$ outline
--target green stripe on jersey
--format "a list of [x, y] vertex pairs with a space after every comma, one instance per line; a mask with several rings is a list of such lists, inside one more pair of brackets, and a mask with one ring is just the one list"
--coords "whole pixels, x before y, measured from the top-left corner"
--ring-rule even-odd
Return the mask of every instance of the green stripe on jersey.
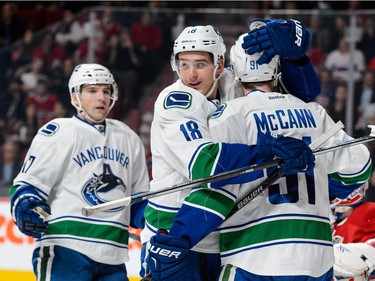
[[332, 242], [332, 236], [330, 224], [325, 222], [295, 219], [280, 219], [278, 220], [266, 222], [243, 229], [229, 232], [220, 232], [220, 249], [222, 252], [237, 249], [242, 247], [284, 239], [304, 239], [324, 241]]
[[364, 182], [368, 180], [372, 172], [372, 165], [368, 165], [370, 166], [362, 173], [358, 176], [354, 177], [341, 177], [339, 173], [335, 173], [331, 174], [332, 178], [336, 181], [342, 182], [343, 183], [347, 185], [358, 184], [356, 183]]
[[161, 209], [156, 209], [148, 204], [145, 210], [145, 214], [144, 215], [146, 220], [148, 224], [157, 229], [163, 228], [164, 229], [169, 230], [171, 227], [174, 219], [177, 213], [177, 211], [170, 212], [159, 210]]
[[12, 198], [14, 194], [19, 186], [20, 185], [14, 185], [10, 187], [9, 190], [9, 197]]
[[[212, 170], [213, 172], [213, 167], [216, 162], [216, 158], [219, 153], [221, 148], [219, 144], [207, 144], [200, 150], [192, 166], [191, 173], [191, 178], [192, 180], [206, 177], [211, 175]], [[208, 186], [206, 185], [208, 184], [204, 185], [202, 186]]]
[[112, 226], [99, 224], [87, 223], [80, 221], [63, 220], [65, 221], [54, 222], [56, 223], [50, 223], [46, 232], [45, 231], [45, 236], [50, 235], [70, 235], [78, 237], [84, 237], [111, 241], [122, 244], [127, 245], [128, 243], [128, 231], [123, 228]]
[[194, 191], [185, 199], [185, 201], [213, 210], [220, 213], [225, 217], [228, 215], [234, 205], [234, 201], [223, 194], [213, 189], [202, 188]]

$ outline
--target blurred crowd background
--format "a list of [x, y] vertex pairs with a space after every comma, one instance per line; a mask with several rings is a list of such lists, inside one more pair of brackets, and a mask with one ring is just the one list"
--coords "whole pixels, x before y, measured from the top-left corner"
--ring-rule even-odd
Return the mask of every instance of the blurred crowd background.
[[[366, 125], [375, 123], [375, 2], [369, 1], [98, 1], [84, 2], [70, 1], [49, 2], [20, 1], [15, 2], [0, 2], [0, 183], [0, 196], [8, 196], [8, 189], [21, 167], [26, 152], [39, 127], [54, 118], [69, 117], [76, 111], [70, 104], [68, 81], [75, 65], [86, 62], [96, 62], [107, 66], [114, 75], [120, 90], [119, 100], [109, 116], [122, 120], [140, 135], [145, 146], [151, 175], [151, 156], [149, 148], [149, 136], [154, 101], [161, 90], [175, 81], [176, 77], [170, 67], [170, 58], [174, 40], [185, 26], [212, 24], [222, 33], [227, 47], [227, 55], [237, 36], [247, 31], [247, 24], [252, 18], [298, 19], [313, 33], [310, 47], [307, 53], [320, 79], [321, 92], [316, 101], [325, 107], [335, 121], [341, 120], [346, 126], [346, 131], [356, 138], [370, 133]], [[366, 196], [366, 201], [375, 201], [375, 173], [373, 173]], [[366, 144], [375, 157], [375, 144], [370, 142]]]

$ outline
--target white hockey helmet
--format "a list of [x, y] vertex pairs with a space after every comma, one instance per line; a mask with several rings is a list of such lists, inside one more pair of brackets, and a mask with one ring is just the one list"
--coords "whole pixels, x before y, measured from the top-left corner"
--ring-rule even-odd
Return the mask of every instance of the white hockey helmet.
[[226, 47], [223, 39], [220, 33], [211, 25], [202, 26], [190, 26], [185, 28], [174, 42], [173, 53], [171, 59], [171, 63], [173, 71], [177, 71], [176, 62], [179, 53], [183, 52], [192, 51], [199, 51], [211, 53], [213, 56], [213, 60], [215, 67], [219, 64], [219, 61], [225, 57]]
[[91, 84], [107, 84], [111, 85], [112, 91], [112, 99], [117, 100], [118, 96], [118, 88], [113, 76], [107, 68], [99, 64], [93, 63], [88, 64], [81, 64], [76, 66], [73, 71], [68, 84], [70, 95], [73, 92], [80, 93], [81, 87], [82, 85]]
[[252, 55], [247, 54], [245, 50], [241, 46], [243, 42], [243, 37], [247, 35], [246, 33], [239, 36], [235, 43], [232, 47], [230, 51], [230, 65], [232, 66], [235, 76], [242, 82], [263, 82], [272, 80], [276, 79], [278, 71], [279, 63], [279, 55], [274, 56], [270, 62], [267, 64], [258, 65], [257, 61], [260, 57], [263, 54], [259, 52]]
[[[80, 99], [81, 90], [83, 85], [94, 84], [99, 84], [110, 85], [112, 92], [111, 96], [112, 102], [107, 113], [107, 116], [113, 107], [115, 103], [118, 98], [118, 88], [113, 76], [109, 70], [105, 67], [99, 64], [93, 63], [87, 64], [81, 64], [76, 66], [73, 71], [69, 80], [68, 86], [71, 97], [71, 102], [74, 107], [78, 110], [87, 118], [91, 121], [99, 121], [97, 120], [93, 120], [85, 111], [82, 107]], [[72, 97], [72, 92], [76, 93], [79, 105], [74, 104]], [[104, 120], [98, 120], [103, 121]]]

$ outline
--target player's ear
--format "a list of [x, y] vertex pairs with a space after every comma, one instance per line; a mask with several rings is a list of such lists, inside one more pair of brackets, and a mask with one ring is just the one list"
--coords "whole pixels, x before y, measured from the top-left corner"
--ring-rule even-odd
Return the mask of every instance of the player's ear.
[[76, 92], [72, 92], [71, 97], [71, 101], [74, 105], [79, 106], [79, 105]]
[[225, 64], [224, 59], [220, 59], [219, 64], [219, 66], [217, 70], [216, 75], [217, 76], [221, 75], [221, 74], [224, 70]]

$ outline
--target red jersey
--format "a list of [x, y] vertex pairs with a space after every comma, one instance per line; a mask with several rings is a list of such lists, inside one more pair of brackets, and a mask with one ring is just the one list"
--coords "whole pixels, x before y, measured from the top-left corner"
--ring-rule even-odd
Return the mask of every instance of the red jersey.
[[375, 202], [366, 202], [355, 208], [348, 218], [345, 219], [341, 222], [334, 224], [333, 235], [334, 243], [346, 243], [365, 242], [370, 239], [375, 238]]

